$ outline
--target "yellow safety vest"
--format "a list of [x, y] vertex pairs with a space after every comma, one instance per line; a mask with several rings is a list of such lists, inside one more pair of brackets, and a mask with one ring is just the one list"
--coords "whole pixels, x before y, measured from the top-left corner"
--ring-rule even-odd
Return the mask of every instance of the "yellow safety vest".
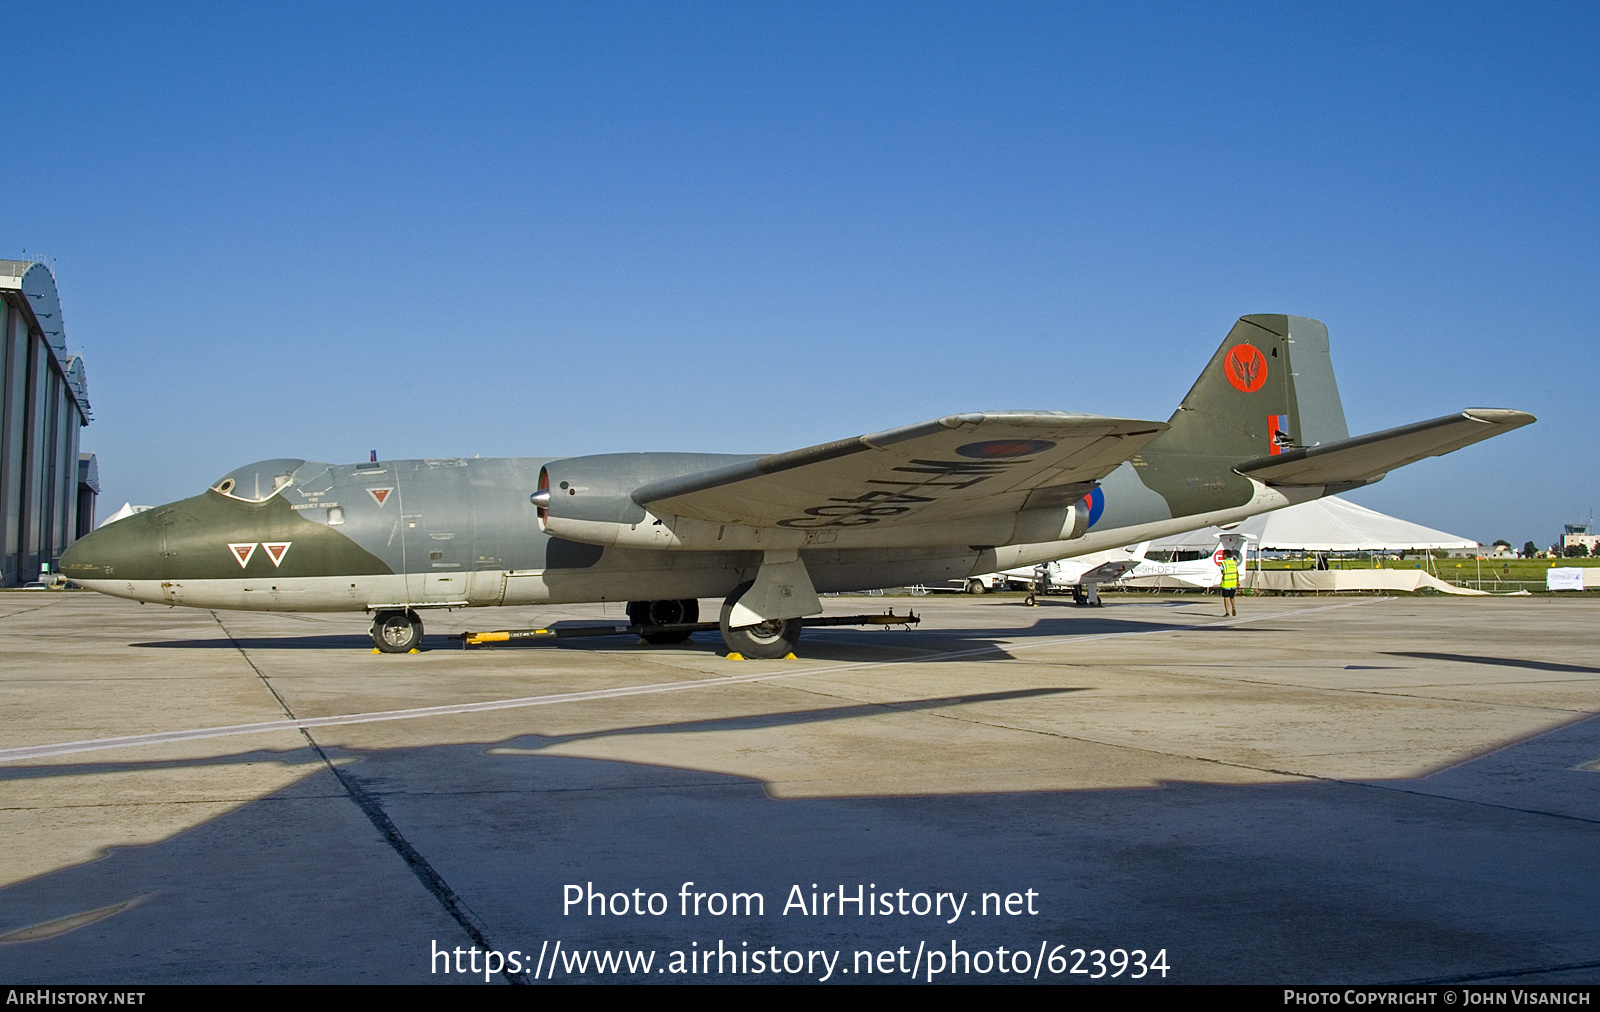
[[1222, 563], [1222, 576], [1221, 587], [1225, 589], [1235, 589], [1238, 585], [1238, 564], [1233, 558], [1226, 558]]

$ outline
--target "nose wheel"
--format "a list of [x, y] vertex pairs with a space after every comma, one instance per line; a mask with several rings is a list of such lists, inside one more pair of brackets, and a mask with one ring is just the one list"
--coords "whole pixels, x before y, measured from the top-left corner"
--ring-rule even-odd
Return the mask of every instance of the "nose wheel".
[[372, 639], [376, 648], [383, 653], [407, 653], [420, 648], [423, 634], [423, 624], [419, 616], [413, 611], [383, 611], [375, 615], [371, 630]]

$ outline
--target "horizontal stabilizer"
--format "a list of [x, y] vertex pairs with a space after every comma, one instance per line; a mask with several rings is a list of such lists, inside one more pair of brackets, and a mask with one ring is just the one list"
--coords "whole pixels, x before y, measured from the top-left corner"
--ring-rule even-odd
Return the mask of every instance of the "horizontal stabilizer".
[[1111, 583], [1117, 581], [1140, 564], [1143, 559], [1129, 559], [1104, 563], [1082, 574], [1078, 579], [1078, 584], [1099, 583]]
[[649, 483], [634, 490], [632, 499], [652, 511], [716, 523], [804, 529], [889, 524], [896, 527], [1036, 509], [1063, 509], [1167, 428], [1166, 423], [1060, 412], [1005, 411], [961, 414]]
[[1536, 421], [1533, 415], [1516, 410], [1473, 408], [1460, 413], [1353, 438], [1250, 460], [1235, 469], [1240, 473], [1272, 485], [1310, 486], [1317, 485], [1357, 485], [1380, 479], [1386, 472], [1427, 457], [1441, 455]]

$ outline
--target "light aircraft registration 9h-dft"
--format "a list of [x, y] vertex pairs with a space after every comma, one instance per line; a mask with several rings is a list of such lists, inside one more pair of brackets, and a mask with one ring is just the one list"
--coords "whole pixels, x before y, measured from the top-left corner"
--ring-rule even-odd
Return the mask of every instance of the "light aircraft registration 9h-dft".
[[1293, 315], [1253, 315], [1239, 319], [1172, 417], [1164, 422], [1051, 411], [993, 411], [959, 414], [769, 456], [678, 453], [627, 453], [558, 458], [428, 459], [334, 465], [297, 459], [266, 460], [228, 473], [202, 494], [109, 523], [73, 545], [62, 558], [63, 575], [87, 588], [140, 601], [223, 609], [372, 612], [374, 644], [384, 652], [408, 652], [422, 640], [421, 612], [431, 608], [620, 601], [653, 642], [683, 642], [703, 597], [724, 598], [719, 627], [726, 647], [749, 657], [781, 657], [793, 650], [804, 619], [822, 612], [817, 593], [936, 583], [1099, 551], [1244, 518], [1376, 481], [1393, 468], [1454, 450], [1536, 420], [1526, 412], [1479, 408], [1360, 437], [1349, 437], [1322, 323]]

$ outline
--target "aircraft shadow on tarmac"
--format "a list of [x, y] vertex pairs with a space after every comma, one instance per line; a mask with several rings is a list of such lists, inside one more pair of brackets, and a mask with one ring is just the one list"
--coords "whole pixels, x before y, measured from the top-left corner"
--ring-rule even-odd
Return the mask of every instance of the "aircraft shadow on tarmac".
[[906, 712], [929, 710], [964, 704], [1007, 701], [1090, 691], [1086, 688], [1044, 687], [1038, 688], [968, 694], [959, 696], [872, 703], [651, 725], [639, 725], [565, 736], [525, 735], [515, 740], [516, 746], [497, 746], [491, 753], [498, 755], [529, 754], [548, 747], [572, 742], [624, 736], [760, 729], [799, 725], [879, 715], [897, 711]]
[[[1266, 624], [1226, 625], [1125, 618], [1099, 610], [1058, 616], [1038, 615], [1030, 625], [1018, 627], [915, 629], [856, 629], [845, 627], [807, 630], [798, 652], [807, 660], [855, 661], [876, 659], [884, 653], [929, 651], [928, 662], [992, 659], [991, 653], [1009, 657], [1005, 642], [1041, 638], [1065, 638], [1159, 632], [1225, 632], [1231, 635], [1282, 631]], [[137, 642], [130, 646], [149, 649], [274, 650], [327, 650], [362, 652], [371, 650], [371, 639], [359, 633], [287, 636], [214, 637]], [[664, 651], [721, 652], [722, 642], [715, 632], [701, 632], [682, 645], [646, 645], [628, 636], [580, 638], [555, 642], [533, 642], [477, 648], [487, 652], [547, 650], [551, 649]], [[462, 650], [456, 637], [430, 635], [424, 638], [423, 651]], [[593, 623], [553, 623], [552, 628]]]
[[338, 650], [359, 652], [372, 649], [372, 641], [369, 636], [358, 634], [327, 634], [315, 635], [228, 638], [227, 637], [139, 642], [128, 644], [133, 647], [162, 649], [273, 650]]
[[[439, 974], [429, 948], [481, 945], [531, 954], [552, 939], [572, 947], [677, 949], [755, 946], [842, 951], [848, 967], [854, 951], [930, 947], [1038, 949], [1040, 945], [1166, 949], [1175, 980], [1195, 982], [1500, 980], [1515, 983], [1586, 981], [1600, 965], [1600, 791], [1568, 764], [1600, 749], [1600, 719], [1588, 718], [1429, 776], [1384, 784], [1327, 781], [1245, 786], [1183, 783], [1136, 789], [778, 800], [749, 777], [664, 766], [513, 751], [511, 762], [478, 744], [233, 754], [191, 764], [353, 759], [151, 845], [109, 848], [105, 857], [0, 889], [0, 976], [14, 982], [470, 982], [473, 976]], [[1040, 914], [1026, 917], [811, 917], [781, 911], [796, 885], [808, 896], [811, 887], [912, 891], [1037, 892]], [[568, 915], [561, 906], [566, 885], [677, 897], [685, 881], [701, 890], [762, 892], [763, 918]], [[617, 734], [744, 728], [827, 718], [827, 710], [608, 731]], [[6, 770], [12, 777], [171, 767], [162, 761]], [[954, 700], [901, 700], [896, 707], [934, 707]], [[860, 716], [883, 707], [843, 707], [833, 717]]]
[[1027, 627], [969, 627], [886, 631], [840, 628], [810, 631], [801, 639], [799, 652], [804, 659], [848, 662], [875, 659], [862, 651], [890, 648], [900, 655], [926, 652], [926, 657], [909, 657], [917, 663], [956, 663], [1013, 658], [1008, 646], [1025, 646], [1029, 640], [1083, 638], [1169, 632], [1245, 634], [1283, 631], [1269, 624], [1234, 625], [1196, 624], [1118, 617], [1099, 611], [1060, 617], [1040, 615]]
[[[953, 696], [884, 701], [852, 705], [752, 714], [703, 720], [607, 728], [580, 734], [556, 736], [525, 734], [492, 745], [497, 749], [514, 746], [519, 750], [494, 754], [525, 754], [559, 744], [618, 736], [761, 729], [883, 715], [888, 713], [925, 711], [965, 704], [1011, 701], [1089, 691], [1086, 687], [1039, 687], [1027, 689], [962, 694]], [[129, 763], [92, 763], [65, 765], [0, 767], [0, 781], [19, 780], [139, 770], [177, 769], [260, 761], [284, 761], [285, 752], [259, 750], [254, 752], [193, 759]], [[329, 753], [358, 754], [330, 749]], [[305, 749], [288, 750], [297, 754]]]
[[1388, 651], [1388, 656], [1512, 667], [1524, 669], [1565, 673], [1600, 674], [1600, 667], [1490, 656], [1414, 651]]

